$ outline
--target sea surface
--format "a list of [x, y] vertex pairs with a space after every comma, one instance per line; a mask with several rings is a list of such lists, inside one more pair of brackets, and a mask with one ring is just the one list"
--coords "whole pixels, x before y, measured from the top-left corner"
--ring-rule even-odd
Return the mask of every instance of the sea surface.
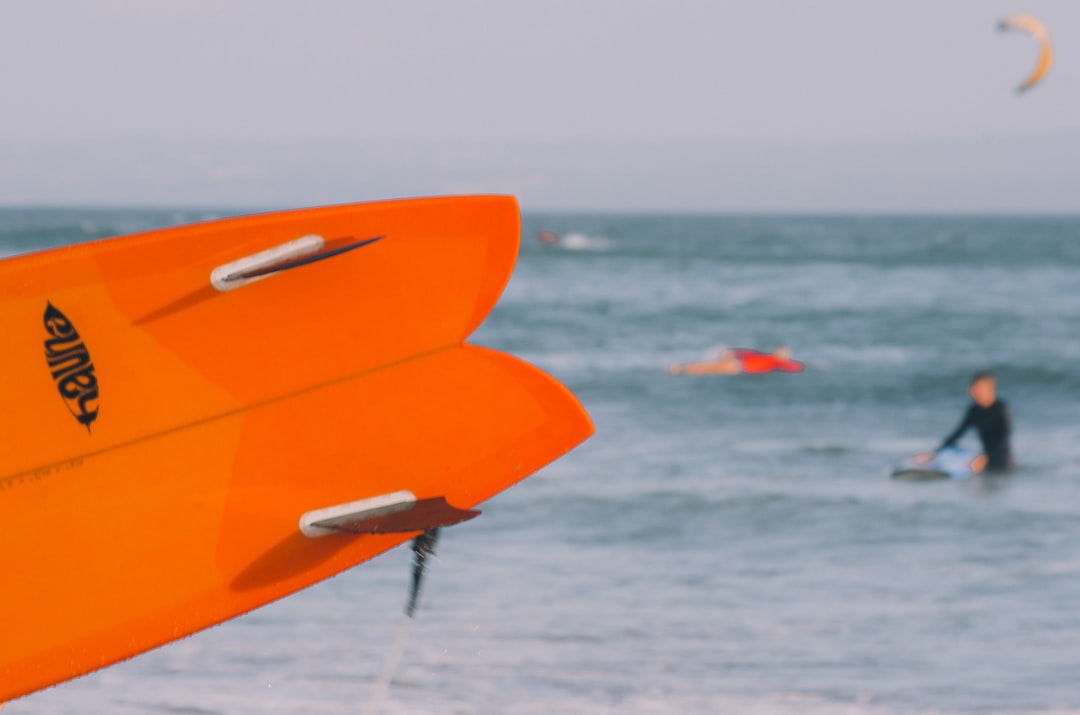
[[[241, 618], [126, 662], [9, 704], [8, 713], [230, 714], [378, 712], [392, 714], [675, 714], [702, 713], [831, 715], [1080, 713], [1080, 218], [525, 215], [519, 264], [504, 296], [472, 341], [517, 354], [550, 372], [576, 392], [596, 422], [596, 435], [574, 452], [486, 504], [483, 517], [445, 532], [385, 700], [377, 701], [378, 681], [399, 640], [412, 556], [406, 547]], [[1017, 472], [1009, 476], [928, 483], [900, 483], [887, 477], [889, 467], [913, 452], [935, 447], [962, 417], [970, 374], [992, 368], [1014, 413]], [[227, 215], [232, 212], [0, 209], [0, 255]], [[723, 346], [767, 348], [784, 342], [809, 368], [800, 374], [687, 377], [667, 374], [668, 363], [708, 358]], [[541, 227], [564, 233], [562, 246], [548, 249], [534, 238]]]

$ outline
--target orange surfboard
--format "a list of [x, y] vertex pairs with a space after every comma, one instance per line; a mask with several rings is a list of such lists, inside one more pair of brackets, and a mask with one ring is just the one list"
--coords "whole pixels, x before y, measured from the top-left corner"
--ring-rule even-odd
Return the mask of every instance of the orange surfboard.
[[371, 558], [425, 530], [471, 517], [471, 508], [563, 454], [592, 433], [590, 420], [573, 396], [549, 376], [510, 356], [463, 342], [494, 306], [513, 269], [519, 240], [518, 210], [513, 197], [482, 196], [371, 203], [241, 217], [77, 245], [0, 260], [0, 393], [6, 397], [0, 416], [0, 635], [0, 703], [113, 663], [251, 610]]

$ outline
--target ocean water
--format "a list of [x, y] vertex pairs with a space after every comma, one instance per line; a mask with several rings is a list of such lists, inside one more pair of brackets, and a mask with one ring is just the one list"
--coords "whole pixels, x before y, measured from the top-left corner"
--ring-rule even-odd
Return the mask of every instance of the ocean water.
[[[597, 434], [576, 451], [486, 504], [483, 517], [445, 532], [387, 696], [374, 711], [392, 714], [690, 713], [888, 715], [900, 713], [1080, 713], [1080, 368], [1080, 218], [526, 215], [519, 264], [504, 296], [472, 341], [517, 354], [552, 373], [578, 394], [595, 421]], [[372, 713], [377, 682], [399, 635], [412, 555], [404, 548], [254, 613], [94, 674], [11, 703], [7, 713]], [[1014, 449], [1021, 468], [1011, 476], [916, 484], [887, 479], [887, 468], [912, 452], [934, 447], [962, 417], [970, 373], [992, 368], [1015, 417]], [[208, 211], [0, 210], [0, 255], [217, 216]], [[703, 359], [724, 345], [768, 348], [782, 341], [810, 368], [801, 375], [669, 376], [668, 363]], [[562, 248], [547, 248], [533, 238], [540, 227], [566, 233]]]

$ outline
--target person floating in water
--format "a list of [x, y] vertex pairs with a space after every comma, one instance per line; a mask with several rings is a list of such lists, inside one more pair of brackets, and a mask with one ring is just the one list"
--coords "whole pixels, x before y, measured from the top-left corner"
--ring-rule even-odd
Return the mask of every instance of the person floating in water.
[[[996, 378], [990, 371], [979, 371], [973, 376], [969, 389], [972, 402], [959, 425], [943, 442], [939, 449], [953, 446], [971, 426], [977, 430], [984, 452], [972, 461], [972, 471], [976, 473], [984, 471], [1006, 471], [1015, 467], [1011, 452], [1012, 416], [1007, 404], [996, 396]], [[935, 455], [931, 452], [918, 455], [916, 461], [931, 461]]]
[[787, 346], [779, 345], [774, 348], [771, 353], [767, 353], [741, 348], [724, 349], [716, 359], [712, 361], [669, 365], [668, 370], [671, 374], [689, 374], [693, 375], [710, 374], [736, 374], [741, 373], [758, 374], [776, 371], [799, 372], [805, 368], [804, 364], [791, 358], [791, 350]]
[[556, 232], [551, 230], [543, 229], [537, 232], [537, 238], [543, 245], [550, 246], [557, 246], [561, 240], [561, 236]]

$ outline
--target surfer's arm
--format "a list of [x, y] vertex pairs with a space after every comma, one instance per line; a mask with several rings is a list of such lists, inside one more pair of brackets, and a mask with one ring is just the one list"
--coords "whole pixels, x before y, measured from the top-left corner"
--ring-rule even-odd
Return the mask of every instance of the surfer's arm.
[[972, 411], [970, 408], [965, 414], [964, 418], [958, 426], [942, 443], [938, 449], [943, 449], [947, 447], [954, 446], [955, 444], [972, 424]]

